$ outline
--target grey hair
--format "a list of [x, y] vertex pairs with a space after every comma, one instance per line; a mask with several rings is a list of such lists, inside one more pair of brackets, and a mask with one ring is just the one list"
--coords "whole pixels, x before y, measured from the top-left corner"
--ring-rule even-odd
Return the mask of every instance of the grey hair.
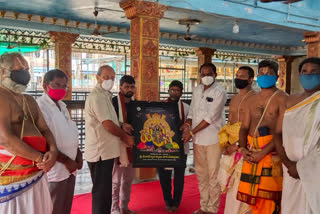
[[12, 68], [14, 61], [14, 59], [18, 58], [23, 59], [23, 57], [20, 53], [16, 52], [12, 52], [10, 53], [5, 53], [0, 56], [0, 68], [4, 68], [4, 74], [5, 78], [0, 82], [0, 85], [2, 85], [13, 91], [20, 93], [24, 92], [26, 90], [27, 86], [19, 84], [11, 80], [10, 75], [10, 69]]
[[0, 56], [0, 67], [6, 69], [6, 70], [10, 70], [13, 64], [14, 60], [14, 59], [19, 58], [23, 58], [23, 56], [18, 52], [13, 52], [9, 53], [5, 53]]
[[103, 69], [111, 69], [114, 73], [114, 70], [111, 66], [107, 65], [102, 65], [104, 66], [100, 66], [98, 70], [97, 75], [100, 76], [102, 72]]

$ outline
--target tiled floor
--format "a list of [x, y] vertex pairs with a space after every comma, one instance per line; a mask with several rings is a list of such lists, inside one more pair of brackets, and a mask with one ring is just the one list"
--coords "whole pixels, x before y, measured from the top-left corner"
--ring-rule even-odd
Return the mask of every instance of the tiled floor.
[[[83, 164], [83, 168], [78, 172], [76, 180], [75, 193], [73, 194], [81, 194], [90, 192], [92, 187], [92, 183], [88, 166], [86, 162]], [[189, 168], [192, 167], [193, 163], [193, 155], [192, 144], [193, 143], [189, 142], [190, 146], [190, 150], [187, 159], [187, 166], [185, 174], [187, 175], [191, 174], [193, 174], [189, 172]], [[159, 176], [155, 176], [157, 177], [153, 180], [157, 180]], [[136, 179], [133, 183], [137, 183]]]

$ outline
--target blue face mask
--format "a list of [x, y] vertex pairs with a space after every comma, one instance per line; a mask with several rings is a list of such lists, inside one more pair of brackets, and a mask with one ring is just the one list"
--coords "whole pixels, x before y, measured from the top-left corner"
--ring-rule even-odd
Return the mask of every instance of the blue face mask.
[[301, 74], [299, 75], [299, 79], [300, 83], [304, 89], [309, 90], [311, 90], [315, 88], [320, 85], [320, 74], [318, 73], [314, 74]]
[[257, 77], [257, 83], [260, 88], [269, 88], [275, 85], [277, 77], [274, 75], [262, 75]]

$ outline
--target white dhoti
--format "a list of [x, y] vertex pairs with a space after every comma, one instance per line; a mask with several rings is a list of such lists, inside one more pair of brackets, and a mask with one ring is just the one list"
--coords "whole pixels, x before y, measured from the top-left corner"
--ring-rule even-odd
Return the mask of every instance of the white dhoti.
[[293, 179], [287, 172], [287, 168], [284, 166], [282, 201], [282, 214], [290, 214], [294, 213], [305, 214], [313, 214], [320, 213], [320, 181], [319, 183], [320, 172], [320, 95], [319, 91], [296, 105], [286, 110], [283, 121], [283, 145], [289, 160], [297, 162], [297, 169], [300, 179]]
[[[38, 174], [31, 177], [27, 179], [29, 181], [23, 181], [8, 185], [0, 185], [0, 193], [5, 194], [9, 189], [13, 190], [17, 190], [20, 188], [31, 184], [32, 186], [18, 195], [11, 199], [0, 203], [0, 214], [21, 214], [25, 213], [32, 214], [52, 214], [52, 204], [50, 194], [47, 183], [46, 176], [38, 176], [43, 172], [39, 172]], [[32, 183], [36, 181], [36, 182], [33, 186]]]
[[[231, 155], [223, 155], [220, 161], [220, 167], [218, 177], [219, 183], [222, 189], [222, 193], [226, 193], [226, 198], [224, 210], [225, 211], [219, 210], [219, 213], [222, 212], [225, 214], [238, 214], [251, 213], [248, 205], [236, 199], [236, 197], [240, 180], [242, 165], [243, 162], [242, 157], [238, 161], [239, 157], [236, 157], [237, 152], [235, 152]], [[234, 164], [236, 160], [236, 164]]]

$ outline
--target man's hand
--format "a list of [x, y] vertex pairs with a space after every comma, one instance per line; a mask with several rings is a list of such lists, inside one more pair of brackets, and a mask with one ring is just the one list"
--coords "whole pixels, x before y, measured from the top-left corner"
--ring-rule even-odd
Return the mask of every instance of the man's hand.
[[83, 160], [82, 153], [79, 148], [77, 152], [76, 160], [75, 160], [78, 165], [77, 169], [81, 170], [79, 169], [81, 169], [83, 165]]
[[226, 145], [224, 146], [223, 146], [221, 151], [223, 155], [228, 155], [227, 148], [229, 146]]
[[133, 130], [134, 130], [132, 126], [130, 126], [132, 125], [128, 123], [124, 123], [122, 124], [122, 128], [127, 134], [131, 135]]
[[125, 134], [124, 137], [121, 138], [121, 141], [125, 143], [127, 146], [127, 147], [132, 148], [134, 143], [134, 138], [132, 136]]
[[54, 165], [56, 161], [57, 155], [57, 151], [49, 151], [45, 153], [43, 157], [41, 162], [37, 163], [37, 166], [40, 170], [41, 168], [44, 172], [48, 172], [52, 167]]
[[64, 164], [66, 168], [67, 168], [70, 173], [72, 173], [78, 169], [79, 165], [77, 162], [72, 160], [73, 159], [68, 158], [66, 162]]
[[300, 179], [297, 169], [296, 165], [297, 163], [298, 162], [293, 162], [289, 165], [288, 170], [288, 174], [292, 177], [296, 179]]
[[233, 145], [228, 145], [226, 149], [227, 151], [227, 155], [232, 155], [234, 152], [238, 150], [238, 146], [235, 144], [231, 144]]
[[255, 163], [257, 163], [265, 156], [263, 152], [261, 151], [256, 151], [258, 152], [253, 152], [250, 154], [249, 161]]
[[188, 142], [192, 137], [190, 133], [189, 128], [188, 130], [183, 132], [182, 135], [182, 139], [184, 143], [184, 144]]
[[251, 152], [246, 148], [242, 148], [241, 151], [242, 157], [243, 155], [243, 160], [248, 162], [252, 162], [250, 160], [251, 156], [250, 156], [252, 152]]
[[184, 124], [180, 126], [180, 131], [185, 132], [188, 130], [189, 130], [190, 126], [185, 123]]

